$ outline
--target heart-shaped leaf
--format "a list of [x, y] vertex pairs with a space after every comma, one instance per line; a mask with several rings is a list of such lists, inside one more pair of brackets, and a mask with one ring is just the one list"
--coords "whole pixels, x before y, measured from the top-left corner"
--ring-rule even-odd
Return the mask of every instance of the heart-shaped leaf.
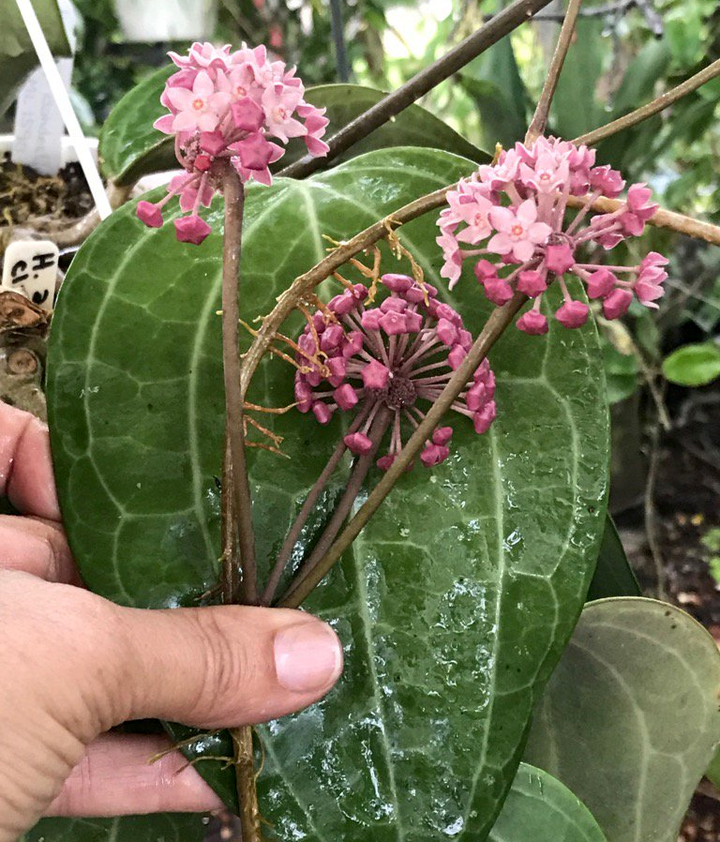
[[[267, 759], [260, 784], [263, 809], [281, 838], [364, 840], [438, 838], [448, 833], [484, 838], [512, 781], [536, 692], [564, 647], [581, 607], [604, 525], [608, 439], [601, 356], [594, 326], [571, 332], [555, 326], [539, 341], [512, 328], [490, 355], [498, 378], [499, 417], [490, 434], [480, 437], [461, 419], [455, 425], [452, 457], [432, 473], [418, 468], [406, 475], [342, 562], [306, 605], [334, 625], [345, 644], [347, 670], [336, 691], [314, 708], [261, 729]], [[214, 233], [200, 249], [176, 244], [171, 225], [157, 232], [142, 228], [130, 206], [115, 213], [94, 233], [73, 262], [58, 303], [51, 342], [48, 379], [53, 449], [64, 516], [73, 549], [90, 587], [122, 603], [153, 607], [190, 604], [217, 580], [219, 518], [215, 479], [221, 469], [223, 413], [219, 307], [221, 238]], [[248, 321], [270, 310], [278, 293], [325, 254], [324, 234], [343, 240], [400, 206], [471, 171], [471, 162], [436, 150], [400, 149], [371, 153], [304, 182], [286, 181], [248, 191], [243, 256], [243, 317]], [[325, 428], [293, 412], [260, 419], [284, 437], [289, 461], [260, 450], [250, 453], [259, 563], [263, 572], [340, 434], [339, 419]], [[400, 237], [476, 332], [488, 312], [470, 272], [451, 296], [437, 273], [440, 262], [434, 213], [400, 229]], [[292, 402], [293, 369], [267, 360], [255, 379], [253, 400], [278, 407]], [[221, 793], [230, 789], [217, 761], [197, 767]], [[216, 231], [221, 225], [220, 209], [210, 215]], [[386, 254], [385, 272], [398, 265]], [[329, 500], [345, 481], [339, 474]]]
[[608, 514], [595, 570], [587, 596], [588, 601], [617, 596], [640, 596], [641, 592], [639, 585], [625, 553], [621, 540], [611, 516]]
[[143, 816], [111, 818], [55, 818], [43, 819], [30, 831], [17, 842], [202, 842], [207, 832], [207, 821], [197, 814], [156, 814]]
[[[179, 167], [174, 152], [174, 141], [153, 128], [153, 122], [168, 111], [160, 104], [160, 96], [167, 79], [176, 68], [172, 66], [155, 72], [122, 98], [106, 120], [101, 133], [99, 152], [104, 174], [121, 185], [132, 184], [145, 174]], [[332, 162], [333, 166], [369, 151], [388, 147], [407, 146], [436, 148], [462, 155], [476, 162], [488, 163], [492, 157], [476, 147], [428, 111], [417, 105], [411, 105], [391, 121], [376, 130]], [[307, 90], [305, 99], [314, 105], [326, 108], [329, 121], [328, 132], [333, 134], [381, 100], [386, 94], [373, 89], [355, 85], [338, 84], [318, 86]], [[307, 150], [301, 138], [294, 138], [288, 144], [286, 153], [273, 169], [281, 169], [301, 157]]]
[[606, 838], [589, 810], [569, 789], [546, 772], [525, 763], [521, 763], [508, 795], [489, 837], [489, 842], [576, 842], [606, 842]]
[[525, 759], [556, 776], [585, 802], [611, 842], [673, 842], [695, 787], [709, 765], [720, 736], [720, 654], [711, 636], [688, 614], [668, 604], [644, 598], [617, 598], [590, 603], [584, 610], [570, 642], [535, 713]]

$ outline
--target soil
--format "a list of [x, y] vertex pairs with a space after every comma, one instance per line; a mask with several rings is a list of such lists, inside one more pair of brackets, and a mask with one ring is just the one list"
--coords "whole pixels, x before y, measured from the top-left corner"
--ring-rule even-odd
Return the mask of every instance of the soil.
[[24, 225], [30, 220], [40, 217], [49, 220], [72, 220], [83, 216], [93, 208], [94, 204], [81, 169], [77, 163], [68, 164], [55, 176], [42, 176], [32, 169], [12, 162], [7, 153], [0, 164], [0, 207], [2, 211], [1, 225]]

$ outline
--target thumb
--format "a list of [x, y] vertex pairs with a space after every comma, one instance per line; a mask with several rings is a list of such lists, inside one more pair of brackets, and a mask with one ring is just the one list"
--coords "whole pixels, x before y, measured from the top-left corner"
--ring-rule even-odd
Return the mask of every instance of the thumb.
[[236, 606], [220, 606], [195, 609], [149, 610], [118, 608], [124, 629], [124, 676], [129, 697], [129, 719], [154, 717], [202, 727], [231, 727], [269, 720], [306, 707], [326, 694], [336, 682], [342, 669], [343, 657], [340, 641], [330, 626], [300, 611]]

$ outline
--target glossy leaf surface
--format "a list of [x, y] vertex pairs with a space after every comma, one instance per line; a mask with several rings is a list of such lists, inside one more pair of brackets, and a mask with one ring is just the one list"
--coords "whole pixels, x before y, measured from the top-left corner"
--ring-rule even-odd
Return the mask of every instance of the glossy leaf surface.
[[[341, 564], [306, 605], [335, 626], [345, 645], [346, 671], [338, 687], [321, 705], [261, 729], [267, 759], [260, 783], [263, 808], [281, 839], [358, 840], [484, 838], [512, 781], [537, 687], [546, 679], [573, 628], [587, 589], [604, 523], [608, 441], [602, 369], [595, 327], [570, 332], [555, 326], [539, 341], [511, 328], [490, 355], [498, 378], [499, 417], [490, 434], [477, 437], [463, 418], [454, 419], [453, 455], [432, 473], [417, 468], [403, 479]], [[219, 522], [215, 479], [221, 469], [223, 406], [220, 347], [220, 236], [214, 233], [200, 249], [176, 244], [171, 226], [150, 232], [125, 207], [101, 226], [76, 257], [56, 310], [48, 377], [53, 448], [64, 515], [74, 550], [89, 586], [116, 600], [141, 607], [188, 604], [214, 584], [217, 572]], [[243, 265], [243, 317], [249, 321], [270, 310], [277, 294], [325, 253], [323, 234], [342, 240], [407, 202], [471, 171], [470, 162], [435, 150], [402, 149], [369, 154], [305, 182], [279, 181], [273, 188], [248, 190]], [[325, 429], [297, 413], [260, 418], [282, 436], [290, 461], [258, 450], [250, 453], [259, 562], [264, 571], [339, 434], [339, 418]], [[442, 288], [434, 214], [402, 228], [400, 236], [426, 269], [428, 279]], [[259, 371], [249, 399], [277, 407], [292, 402], [293, 370], [273, 360]], [[470, 328], [477, 331], [487, 312], [474, 280], [466, 276], [447, 300], [460, 308]], [[231, 788], [220, 762], [206, 761], [197, 767], [226, 797]], [[341, 472], [327, 493], [330, 500], [345, 483]], [[216, 229], [221, 225], [220, 208], [212, 213]], [[383, 270], [399, 268], [388, 255]]]
[[[105, 175], [120, 184], [131, 184], [147, 173], [178, 168], [172, 140], [152, 127], [155, 120], [167, 112], [159, 100], [167, 78], [177, 69], [174, 65], [155, 72], [125, 96], [112, 111], [102, 129], [99, 153]], [[387, 147], [406, 146], [437, 148], [467, 157], [476, 162], [488, 162], [490, 157], [419, 105], [412, 105], [332, 162], [333, 166], [366, 152]], [[386, 94], [363, 86], [338, 84], [318, 86], [307, 90], [305, 99], [318, 107], [325, 107], [329, 121], [328, 136], [334, 133], [382, 99]], [[289, 141], [286, 153], [274, 167], [278, 171], [306, 153], [305, 143], [299, 138]]]
[[720, 655], [712, 638], [692, 617], [671, 605], [644, 598], [618, 598], [590, 603], [584, 610], [570, 642], [547, 687], [534, 718], [525, 759], [554, 775], [582, 799], [612, 842], [676, 842], [678, 830], [695, 787], [709, 765], [720, 736]]
[[489, 837], [489, 842], [576, 842], [606, 842], [606, 838], [588, 809], [570, 790], [546, 772], [525, 763], [521, 763], [507, 798]]

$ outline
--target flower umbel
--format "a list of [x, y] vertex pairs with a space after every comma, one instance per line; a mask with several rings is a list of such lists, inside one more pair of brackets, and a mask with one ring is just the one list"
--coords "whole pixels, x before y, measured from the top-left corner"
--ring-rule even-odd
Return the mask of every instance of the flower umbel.
[[[441, 274], [450, 280], [450, 288], [458, 281], [465, 259], [476, 260], [474, 270], [487, 298], [500, 307], [518, 291], [534, 299], [533, 308], [518, 318], [517, 327], [527, 333], [537, 335], [548, 331], [547, 317], [541, 313], [541, 301], [548, 286], [555, 278], [562, 289], [563, 301], [554, 317], [567, 328], [578, 328], [586, 322], [590, 311], [585, 303], [572, 299], [562, 276], [571, 272], [586, 285], [589, 297], [601, 299], [604, 316], [610, 320], [626, 313], [634, 296], [647, 307], [658, 307], [653, 301], [662, 296], [667, 259], [653, 251], [637, 266], [608, 266], [582, 260], [581, 249], [596, 244], [608, 250], [629, 237], [640, 235], [657, 209], [645, 184], [632, 184], [623, 203], [615, 212], [598, 214], [587, 220], [592, 204], [600, 197], [616, 199], [626, 185], [619, 172], [607, 166], [595, 167], [595, 150], [556, 139], [540, 137], [531, 147], [521, 143], [501, 154], [495, 165], [482, 166], [470, 178], [463, 179], [447, 194], [448, 207], [441, 212], [438, 224], [442, 233], [437, 240], [446, 259]], [[585, 201], [579, 210], [568, 211], [569, 196], [581, 198]]]
[[155, 127], [166, 134], [174, 135], [176, 156], [186, 173], [171, 179], [166, 198], [155, 204], [143, 200], [138, 204], [137, 215], [148, 227], [161, 227], [162, 208], [173, 196], [179, 196], [181, 209], [190, 215], [175, 222], [179, 241], [201, 244], [211, 229], [198, 215], [199, 207], [209, 207], [216, 192], [220, 190], [224, 172], [229, 164], [234, 168], [243, 182], [253, 179], [268, 186], [272, 181], [269, 166], [284, 155], [284, 145], [293, 137], [302, 137], [311, 156], [324, 156], [329, 148], [322, 140], [328, 120], [324, 117], [325, 109], [319, 109], [304, 101], [304, 87], [294, 68], [288, 69], [283, 61], [271, 61], [264, 46], [230, 51], [229, 45], [218, 50], [210, 44], [194, 43], [186, 56], [170, 53], [172, 60], [181, 69], [168, 79], [160, 102], [171, 112], [155, 121]]
[[[357, 417], [344, 441], [349, 450], [356, 454], [368, 453], [373, 446], [368, 434], [378, 413], [383, 408], [389, 416], [390, 441], [386, 453], [377, 460], [378, 468], [388, 469], [403, 446], [403, 431], [415, 428], [424, 417], [421, 404], [435, 401], [473, 343], [472, 335], [464, 328], [462, 318], [452, 307], [437, 300], [437, 290], [429, 284], [419, 284], [409, 276], [387, 273], [380, 279], [390, 293], [379, 306], [365, 306], [369, 290], [361, 284], [348, 288], [315, 313], [298, 342], [295, 396], [300, 412], [312, 412], [320, 424], [327, 424], [336, 411], [356, 411]], [[496, 416], [494, 376], [486, 359], [475, 371], [472, 385], [460, 394], [452, 407], [455, 411], [472, 419], [476, 433], [485, 433]], [[425, 445], [419, 458], [426, 467], [439, 464], [448, 458], [452, 427], [438, 427]]]

